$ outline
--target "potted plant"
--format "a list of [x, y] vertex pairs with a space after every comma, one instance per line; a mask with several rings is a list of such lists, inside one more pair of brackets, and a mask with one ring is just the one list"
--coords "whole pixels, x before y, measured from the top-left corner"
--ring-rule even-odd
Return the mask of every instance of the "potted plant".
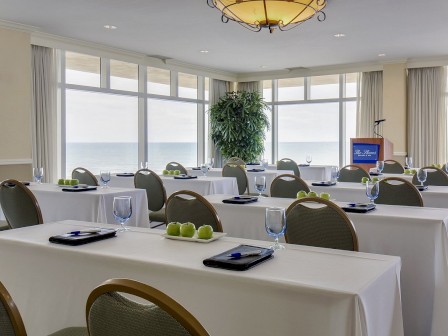
[[228, 92], [215, 104], [210, 108], [211, 137], [217, 148], [219, 148], [224, 158], [238, 157], [247, 162], [253, 162], [260, 158], [264, 150], [265, 131], [269, 130], [269, 121], [265, 111], [269, 109], [259, 92], [237, 91], [239, 92]]

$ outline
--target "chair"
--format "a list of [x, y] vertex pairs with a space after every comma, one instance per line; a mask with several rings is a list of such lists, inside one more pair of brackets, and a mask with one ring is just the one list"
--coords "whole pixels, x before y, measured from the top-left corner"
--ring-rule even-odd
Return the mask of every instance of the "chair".
[[187, 170], [184, 166], [179, 163], [175, 162], [169, 162], [166, 166], [166, 170], [179, 170], [181, 174], [189, 175]]
[[143, 189], [147, 190], [146, 191], [148, 202], [148, 209], [150, 210], [149, 217], [149, 222], [157, 222], [166, 223], [166, 219], [164, 206], [166, 202], [166, 191], [162, 181], [158, 175], [154, 172], [148, 169], [140, 169], [135, 173], [134, 178], [134, 184], [135, 188]]
[[294, 198], [294, 200], [297, 196], [297, 194], [301, 189], [307, 192], [311, 191], [310, 190], [309, 186], [299, 177], [295, 175], [289, 174], [278, 175], [271, 183], [270, 193], [271, 197]]
[[99, 186], [99, 184], [97, 178], [90, 171], [86, 169], [81, 167], [78, 167], [72, 170], [72, 179], [78, 179], [80, 184], [86, 184], [90, 186]]
[[[331, 201], [319, 198], [310, 198], [306, 197], [293, 202], [288, 208], [286, 212], [286, 221], [287, 223], [285, 235], [285, 239], [287, 243], [354, 251], [358, 251], [358, 241], [356, 232], [350, 220], [343, 210]], [[320, 203], [317, 208], [316, 203]]]
[[395, 160], [385, 160], [384, 163], [384, 167], [382, 171], [383, 173], [398, 174], [403, 174], [404, 172], [404, 168], [402, 164]]
[[415, 206], [423, 207], [423, 200], [421, 195], [417, 188], [410, 182], [402, 178], [392, 177], [388, 177], [390, 178], [385, 178], [379, 182], [380, 187], [378, 197], [375, 201], [375, 203], [382, 204], [394, 205]]
[[193, 222], [197, 228], [203, 225], [212, 225], [214, 232], [223, 232], [221, 222], [214, 207], [201, 195], [192, 191], [182, 190], [174, 193], [169, 197], [166, 203], [166, 215], [167, 223], [174, 222]]
[[[162, 292], [148, 285], [129, 279], [109, 279], [92, 291], [87, 300], [86, 314], [89, 336], [134, 336], [149, 335], [160, 336], [164, 335], [177, 336], [191, 335], [196, 336], [205, 336], [209, 335], [196, 318], [177, 302]], [[146, 301], [145, 303], [136, 302], [122, 295], [121, 293], [135, 296]]]
[[300, 177], [300, 171], [297, 164], [294, 160], [288, 158], [284, 158], [278, 161], [277, 162], [277, 170], [292, 170], [296, 176]]
[[244, 161], [240, 158], [236, 157], [232, 157], [227, 160], [226, 164], [232, 164], [244, 166], [246, 165], [245, 161]]
[[222, 176], [225, 177], [235, 177], [237, 181], [239, 194], [242, 195], [247, 192], [249, 195], [249, 185], [247, 175], [245, 169], [240, 166], [241, 165], [231, 164], [227, 164], [223, 167], [222, 172]]
[[338, 181], [341, 182], [361, 182], [362, 178], [366, 177], [370, 179], [370, 176], [368, 172], [363, 168], [357, 165], [349, 165], [342, 167], [339, 172], [339, 176]]
[[[0, 284], [0, 335], [5, 336], [26, 336], [27, 334], [21, 315], [14, 301], [5, 287], [1, 281]], [[50, 335], [51, 336], [88, 336], [87, 328], [83, 327], [69, 327], [71, 328], [66, 328]]]
[[[423, 183], [426, 187], [427, 185], [440, 186], [448, 186], [448, 175], [443, 170], [439, 169], [440, 168], [425, 166], [427, 167], [423, 167], [420, 169], [425, 169], [427, 172], [427, 178], [425, 182]], [[418, 185], [422, 184], [418, 181], [417, 177], [417, 174], [414, 174], [412, 181], [413, 185]]]
[[42, 214], [38, 203], [33, 193], [24, 185], [18, 181], [12, 179], [3, 181], [0, 185], [0, 203], [5, 217], [9, 227], [13, 229], [32, 225], [43, 224], [43, 219]]

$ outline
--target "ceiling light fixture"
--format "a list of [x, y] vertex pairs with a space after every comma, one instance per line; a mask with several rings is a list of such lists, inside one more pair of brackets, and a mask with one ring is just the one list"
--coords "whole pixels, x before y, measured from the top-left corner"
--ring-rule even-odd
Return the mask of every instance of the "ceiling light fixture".
[[106, 29], [114, 30], [117, 29], [117, 26], [111, 25], [104, 25], [103, 27]]
[[200, 50], [200, 53], [207, 54], [205, 53], [209, 53], [209, 51], [207, 50]]
[[386, 55], [387, 54], [382, 53], [377, 55], [380, 57], [385, 57]]
[[319, 21], [324, 21], [327, 15], [321, 10], [327, 5], [327, 0], [207, 0], [207, 4], [211, 7], [220, 10], [222, 14], [221, 21], [226, 23], [230, 20], [237, 22], [244, 27], [252, 31], [257, 32], [264, 28], [268, 28], [271, 34], [277, 28], [282, 31], [290, 30], [305, 21], [316, 16]]
[[346, 35], [342, 33], [337, 33], [339, 34], [334, 34], [334, 37], [339, 38], [345, 37]]

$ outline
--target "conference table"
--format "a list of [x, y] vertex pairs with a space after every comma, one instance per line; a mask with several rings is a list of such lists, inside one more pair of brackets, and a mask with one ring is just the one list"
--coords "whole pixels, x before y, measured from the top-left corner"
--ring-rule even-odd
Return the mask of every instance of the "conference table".
[[[338, 200], [336, 201], [351, 202], [367, 202], [369, 201], [366, 195], [366, 186], [360, 182], [361, 183], [345, 182], [339, 182], [335, 185], [331, 186], [313, 186], [311, 181], [306, 181], [310, 188], [312, 190], [318, 193], [325, 192], [330, 194], [331, 198]], [[428, 186], [428, 189], [420, 192], [425, 207], [442, 208], [448, 208], [448, 186]], [[381, 193], [381, 187], [379, 192]]]
[[42, 214], [44, 222], [50, 222], [69, 219], [112, 224], [117, 223], [113, 215], [113, 200], [115, 196], [132, 196], [132, 202], [133, 214], [126, 224], [130, 226], [140, 226], [147, 227], [148, 223], [148, 213], [147, 196], [145, 191], [141, 189], [127, 188], [104, 188], [98, 187], [97, 190], [92, 190], [80, 192], [65, 192], [58, 185], [45, 183], [39, 184], [33, 182], [28, 187], [38, 201]]
[[[253, 169], [246, 169], [246, 175], [247, 173], [249, 191], [252, 193], [256, 192], [254, 187], [255, 183], [255, 176], [265, 176], [266, 180], [266, 189], [264, 194], [270, 195], [270, 189], [272, 182], [277, 176], [285, 174], [294, 174], [294, 172], [289, 170], [274, 170], [254, 171], [250, 171]], [[206, 173], [207, 177], [222, 177], [222, 168], [212, 168]], [[187, 170], [188, 174], [194, 176], [200, 176], [204, 177], [202, 171], [197, 168], [193, 168], [189, 167]], [[255, 170], [262, 169], [261, 165], [259, 168], [254, 168]]]
[[[448, 310], [448, 238], [447, 232], [448, 216], [448, 209], [381, 205], [377, 205], [377, 209], [368, 213], [346, 213], [354, 224], [358, 237], [360, 251], [365, 252], [400, 256], [402, 260], [401, 283], [405, 336], [448, 335], [448, 320], [445, 315]], [[229, 236], [249, 239], [272, 240], [266, 233], [264, 225], [265, 217], [265, 209], [269, 207], [281, 207], [286, 209], [295, 200], [284, 198], [259, 198], [257, 202], [240, 205], [223, 203], [222, 200], [231, 197], [231, 195], [208, 195], [207, 199], [215, 208], [222, 223], [223, 229]], [[341, 206], [347, 203], [336, 202]]]
[[[168, 197], [173, 193], [180, 190], [190, 190], [200, 194], [201, 195], [206, 195], [218, 193], [226, 193], [238, 195], [238, 187], [236, 178], [232, 177], [212, 176], [199, 176], [193, 179], [176, 179], [174, 175], [160, 175]], [[113, 187], [130, 188], [134, 188], [134, 175], [127, 175], [117, 176], [117, 174], [112, 174], [110, 182], [108, 184]]]
[[208, 244], [172, 240], [161, 237], [161, 230], [136, 228], [120, 233], [114, 238], [76, 247], [53, 244], [47, 240], [50, 236], [98, 225], [94, 223], [71, 221], [64, 221], [0, 232], [0, 279], [9, 291], [22, 315], [29, 336], [42, 336], [68, 326], [85, 325], [85, 306], [88, 295], [98, 285], [109, 278], [129, 278], [146, 283], [166, 293], [192, 313], [212, 336], [244, 335], [371, 336], [403, 336], [399, 280], [400, 276], [400, 258], [396, 257], [292, 245], [275, 254], [274, 258], [243, 272], [238, 272], [206, 267], [201, 261], [242, 244], [267, 247], [267, 242], [225, 237]]

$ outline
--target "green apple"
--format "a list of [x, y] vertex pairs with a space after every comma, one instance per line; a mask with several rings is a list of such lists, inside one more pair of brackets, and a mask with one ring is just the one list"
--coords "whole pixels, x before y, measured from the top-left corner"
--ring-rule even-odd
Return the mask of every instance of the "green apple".
[[372, 180], [373, 183], [375, 183], [379, 181], [379, 178], [377, 177], [373, 177]]
[[436, 164], [436, 167], [440, 169], [442, 168], [442, 165], [440, 164]]
[[169, 171], [165, 169], [162, 171], [163, 176], [164, 175], [168, 175], [169, 173]]
[[311, 191], [307, 194], [307, 197], [318, 197], [318, 194], [316, 193], [317, 192]]
[[417, 170], [416, 169], [412, 169], [411, 172], [412, 174], [416, 174], [417, 172]]
[[211, 239], [213, 235], [213, 230], [212, 226], [208, 225], [203, 225], [198, 228], [198, 230], [197, 235], [199, 239]]
[[79, 184], [79, 180], [77, 179], [73, 179], [71, 180], [70, 181], [70, 185], [74, 186]]
[[69, 179], [65, 179], [64, 182], [65, 185], [71, 185], [71, 180]]
[[411, 170], [409, 169], [405, 169], [404, 172], [404, 174], [410, 174], [411, 172]]
[[328, 193], [322, 192], [321, 194], [320, 192], [320, 197], [327, 200], [330, 200], [330, 194]]
[[369, 178], [367, 177], [362, 177], [362, 178], [361, 182], [365, 184], [365, 182], [366, 184], [368, 180], [369, 182]]
[[169, 174], [171, 175], [174, 175], [174, 170], [169, 170]]
[[174, 170], [174, 175], [180, 175], [181, 171], [180, 173], [180, 170]]
[[297, 199], [298, 199], [302, 198], [307, 197], [307, 192], [303, 190], [300, 190], [297, 194]]
[[167, 224], [166, 230], [166, 234], [172, 236], [178, 236], [180, 235], [180, 231], [181, 223], [177, 222], [171, 222]]
[[65, 183], [65, 179], [58, 179], [58, 180], [57, 184], [60, 185], [64, 185]]
[[190, 222], [186, 222], [186, 223], [181, 224], [180, 229], [180, 235], [183, 237], [189, 237], [189, 238], [193, 237], [196, 231], [195, 225], [194, 224]]

